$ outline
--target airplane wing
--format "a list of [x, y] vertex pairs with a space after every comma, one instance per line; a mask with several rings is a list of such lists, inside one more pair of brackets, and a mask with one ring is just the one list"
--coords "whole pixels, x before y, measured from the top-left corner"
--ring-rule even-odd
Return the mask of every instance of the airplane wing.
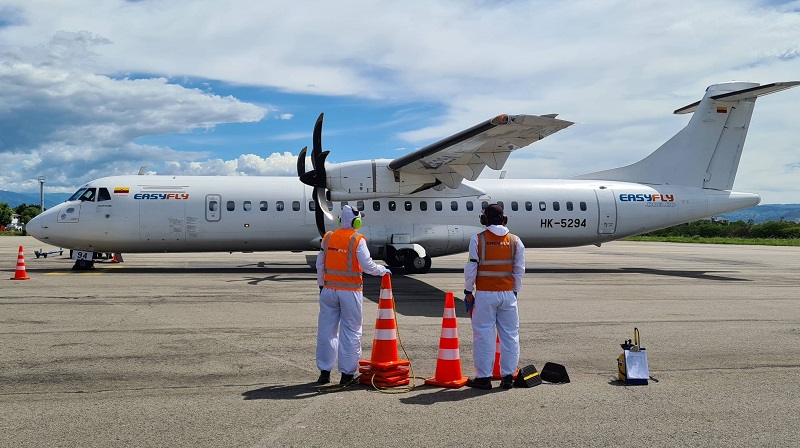
[[393, 171], [411, 174], [432, 176], [448, 187], [457, 188], [463, 179], [475, 180], [486, 166], [496, 170], [501, 169], [512, 152], [544, 138], [569, 126], [574, 123], [554, 118], [558, 114], [536, 115], [507, 115], [503, 114], [408, 154], [393, 160], [388, 167]]

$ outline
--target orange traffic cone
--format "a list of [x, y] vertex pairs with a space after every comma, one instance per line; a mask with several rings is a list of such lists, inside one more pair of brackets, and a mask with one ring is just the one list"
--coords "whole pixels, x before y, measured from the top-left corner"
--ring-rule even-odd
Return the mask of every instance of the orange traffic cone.
[[390, 274], [385, 274], [382, 279], [375, 330], [371, 360], [359, 360], [360, 384], [375, 384], [384, 387], [404, 385], [410, 383], [409, 370], [401, 367], [410, 365], [410, 360], [402, 360], [398, 358], [397, 336], [394, 305]]
[[25, 263], [24, 259], [23, 246], [19, 246], [15, 275], [15, 276], [9, 279], [14, 280], [27, 280], [31, 279], [27, 276], [26, 270]]
[[459, 388], [465, 385], [468, 378], [463, 376], [461, 367], [456, 315], [454, 301], [454, 297], [452, 292], [446, 292], [446, 298], [445, 305], [435, 376], [424, 381], [426, 385], [454, 388]]
[[[501, 345], [500, 346], [499, 333], [496, 338], [496, 347], [495, 362], [492, 377], [492, 379], [497, 380], [502, 379], [500, 367]], [[519, 370], [518, 368], [513, 375], [515, 379]]]
[[500, 365], [501, 347], [499, 337], [497, 334], [496, 339], [496, 347], [495, 362], [492, 377], [492, 379], [498, 380], [502, 378], [500, 371]]

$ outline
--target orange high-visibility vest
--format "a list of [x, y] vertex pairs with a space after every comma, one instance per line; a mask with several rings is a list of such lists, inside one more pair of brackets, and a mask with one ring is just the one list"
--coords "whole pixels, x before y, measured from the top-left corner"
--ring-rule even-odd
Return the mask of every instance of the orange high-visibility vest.
[[352, 229], [340, 228], [334, 231], [326, 232], [322, 242], [322, 249], [325, 253], [325, 259], [323, 275], [324, 286], [329, 289], [348, 290], [358, 291], [363, 289], [362, 271], [356, 255], [356, 249], [360, 240], [365, 237]]
[[478, 269], [476, 280], [476, 289], [484, 291], [513, 291], [513, 270], [516, 251], [516, 236], [509, 233], [504, 236], [498, 236], [488, 230], [477, 235]]

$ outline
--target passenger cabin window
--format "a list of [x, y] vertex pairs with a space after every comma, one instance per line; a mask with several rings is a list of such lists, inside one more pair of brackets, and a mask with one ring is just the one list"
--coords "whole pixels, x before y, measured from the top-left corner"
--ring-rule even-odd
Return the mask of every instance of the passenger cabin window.
[[503, 201], [497, 201], [497, 204], [504, 210], [505, 210], [504, 203]]
[[373, 201], [373, 211], [380, 211], [380, 202], [378, 201]]
[[443, 207], [442, 202], [440, 201], [435, 201], [435, 210], [438, 211], [442, 211]]
[[554, 212], [555, 211], [559, 211], [560, 209], [560, 205], [558, 201], [554, 201], [552, 204]]
[[567, 201], [569, 202], [566, 202], [566, 207], [567, 211], [573, 211], [573, 203], [571, 201]]
[[489, 205], [488, 201], [482, 201], [481, 206], [482, 210], [485, 210]]
[[227, 201], [227, 210], [230, 211], [234, 211], [235, 209], [235, 202], [233, 201]]
[[103, 201], [107, 201], [111, 200], [111, 196], [108, 189], [106, 188], [99, 188], [98, 193], [98, 202]]
[[473, 211], [474, 206], [472, 201], [467, 201], [466, 203], [466, 207], [467, 211]]
[[579, 205], [581, 211], [587, 211], [587, 206], [586, 202], [581, 201]]
[[329, 209], [327, 210], [332, 212], [333, 210], [333, 205], [332, 201], [326, 201], [327, 207]]
[[308, 202], [308, 210], [311, 211], [315, 211], [316, 207], [316, 205], [314, 201], [313, 200]]
[[396, 211], [396, 202], [394, 201], [389, 201], [388, 203], [388, 207], [389, 211]]
[[540, 201], [539, 204], [539, 210], [542, 211], [546, 211], [546, 203], [544, 201]]
[[526, 201], [525, 206], [526, 211], [532, 211], [533, 208], [532, 203], [531, 201]]
[[283, 211], [284, 209], [284, 202], [282, 201], [277, 201], [276, 204], [276, 211]]
[[252, 209], [252, 205], [251, 201], [244, 201], [243, 206], [243, 210], [246, 211], [251, 211]]
[[407, 211], [412, 211], [412, 202], [410, 201], [405, 201], [404, 204], [404, 210]]
[[427, 205], [427, 201], [420, 201], [420, 210], [423, 211], [427, 211], [428, 206]]
[[299, 211], [301, 210], [301, 206], [300, 201], [293, 201], [292, 203], [292, 207], [293, 211]]
[[451, 201], [451, 211], [458, 211], [458, 202], [456, 201]]
[[365, 208], [365, 204], [363, 200], [357, 202], [357, 210], [359, 211], [363, 211]]
[[514, 201], [512, 201], [511, 205], [512, 211], [518, 211], [518, 202]]
[[266, 201], [260, 201], [260, 210], [263, 211], [267, 211], [268, 209], [268, 202]]

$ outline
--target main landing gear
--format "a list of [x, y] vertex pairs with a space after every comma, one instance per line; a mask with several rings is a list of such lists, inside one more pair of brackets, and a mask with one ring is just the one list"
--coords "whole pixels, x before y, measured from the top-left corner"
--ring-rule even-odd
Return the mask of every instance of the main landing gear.
[[430, 256], [420, 257], [415, 251], [408, 249], [400, 250], [396, 250], [390, 247], [387, 254], [386, 262], [391, 268], [403, 266], [408, 274], [422, 274], [426, 273], [430, 270], [432, 263]]

